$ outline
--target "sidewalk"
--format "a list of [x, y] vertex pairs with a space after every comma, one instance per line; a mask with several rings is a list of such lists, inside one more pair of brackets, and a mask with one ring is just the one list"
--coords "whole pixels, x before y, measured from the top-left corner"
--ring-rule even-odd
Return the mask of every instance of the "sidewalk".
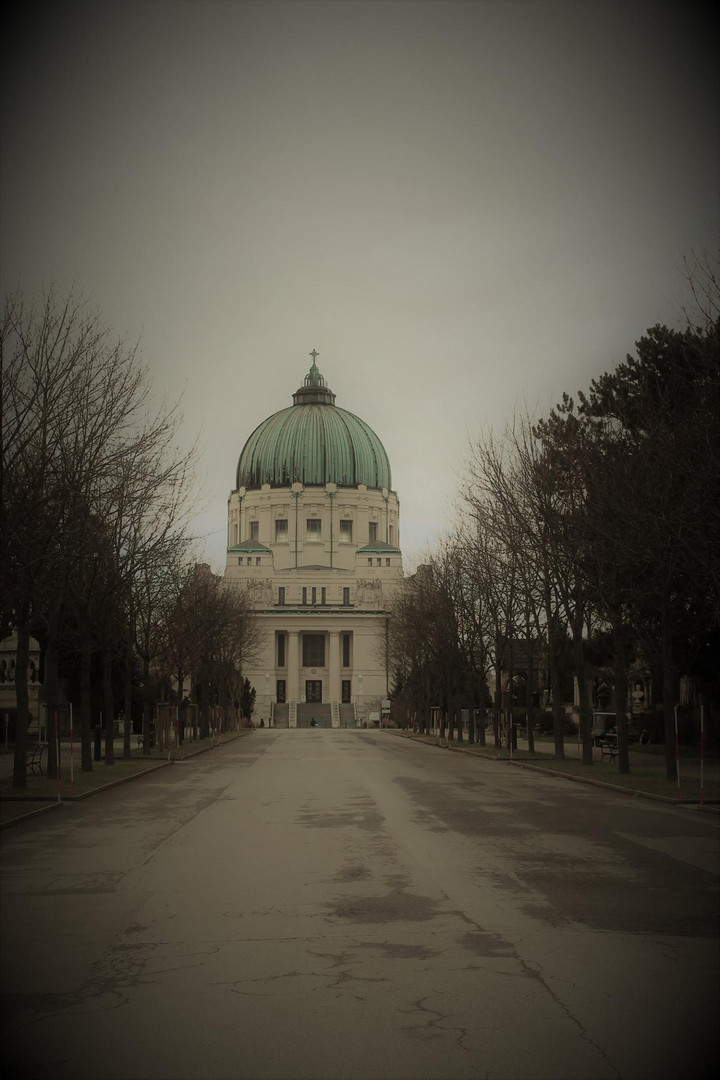
[[[157, 763], [168, 760], [168, 752], [152, 749], [150, 755], [145, 755], [137, 743], [137, 735], [133, 734], [131, 744], [131, 761]], [[0, 746], [0, 783], [13, 776], [14, 760], [14, 747], [10, 745], [7, 751]], [[70, 744], [68, 738], [62, 738], [60, 742], [61, 763], [64, 771], [68, 771], [70, 767]], [[206, 748], [206, 740], [194, 740], [186, 739], [181, 750], [181, 757], [193, 752], [191, 747], [195, 746], [198, 750]], [[122, 737], [116, 737], [113, 741], [114, 752], [117, 766], [123, 762], [124, 742]], [[80, 758], [81, 750], [79, 741], [76, 737], [73, 748], [74, 768], [76, 775], [80, 770]], [[224, 742], [238, 734], [232, 730], [223, 734], [220, 741]], [[102, 764], [104, 760], [104, 740], [103, 738], [101, 761], [93, 764]], [[46, 767], [46, 751], [43, 755], [43, 774]], [[33, 774], [28, 769], [28, 778], [40, 775], [37, 771]], [[28, 748], [36, 745], [35, 740], [30, 740]], [[174, 748], [171, 753], [171, 759], [177, 754]], [[250, 729], [239, 729], [243, 731]]]
[[93, 762], [93, 772], [82, 772], [80, 765], [80, 749], [76, 742], [74, 749], [74, 782], [70, 781], [70, 743], [61, 742], [61, 775], [59, 797], [57, 781], [37, 771], [27, 773], [27, 788], [21, 792], [12, 788], [14, 754], [12, 746], [8, 751], [0, 750], [0, 827], [31, 817], [39, 813], [98, 794], [103, 791], [140, 778], [158, 769], [225, 745], [249, 733], [249, 729], [228, 732], [218, 741], [211, 739], [186, 741], [182, 747], [173, 749], [171, 753], [154, 750], [148, 756], [133, 746], [131, 760], [122, 758], [123, 739], [114, 740], [116, 763], [108, 767], [103, 760]]

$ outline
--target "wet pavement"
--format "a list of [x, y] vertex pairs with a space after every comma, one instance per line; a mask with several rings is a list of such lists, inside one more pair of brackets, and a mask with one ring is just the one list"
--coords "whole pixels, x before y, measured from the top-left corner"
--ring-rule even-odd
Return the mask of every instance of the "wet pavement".
[[68, 1078], [448, 1078], [708, 1077], [717, 1071], [719, 817], [696, 810], [654, 803], [459, 754], [446, 754], [379, 731], [264, 731], [7, 831], [2, 837], [2, 977], [5, 1062], [10, 1076]]

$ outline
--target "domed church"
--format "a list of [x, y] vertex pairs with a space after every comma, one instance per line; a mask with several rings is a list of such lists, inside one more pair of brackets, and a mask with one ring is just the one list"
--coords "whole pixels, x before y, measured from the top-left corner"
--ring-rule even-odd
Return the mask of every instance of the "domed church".
[[255, 720], [284, 727], [364, 725], [379, 716], [390, 687], [386, 646], [388, 598], [402, 576], [398, 496], [392, 489], [390, 462], [380, 439], [363, 419], [339, 407], [316, 364], [318, 353], [313, 349], [311, 366], [302, 386], [292, 395], [292, 404], [266, 418], [248, 437], [237, 464], [236, 485], [229, 498], [226, 580], [245, 586], [257, 615], [262, 638], [262, 657], [258, 666], [244, 671], [256, 690]]

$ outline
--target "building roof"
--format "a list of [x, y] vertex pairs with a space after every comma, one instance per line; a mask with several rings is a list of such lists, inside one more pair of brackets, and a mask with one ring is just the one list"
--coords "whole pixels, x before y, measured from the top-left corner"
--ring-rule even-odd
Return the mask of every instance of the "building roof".
[[400, 549], [393, 545], [388, 544], [382, 541], [371, 541], [370, 543], [358, 549], [358, 554], [369, 553], [367, 552], [378, 553], [394, 553], [399, 554]]
[[304, 564], [299, 566], [283, 567], [276, 571], [278, 573], [285, 573], [299, 575], [305, 574], [307, 572], [322, 572], [325, 574], [354, 574], [353, 570], [347, 567], [330, 566], [329, 564]]
[[232, 545], [228, 550], [234, 552], [260, 552], [271, 553], [271, 549], [261, 543], [259, 540], [248, 539], [237, 544]]
[[345, 487], [356, 487], [361, 484], [373, 489], [391, 489], [391, 471], [386, 451], [376, 433], [359, 417], [335, 405], [335, 395], [327, 386], [315, 363], [318, 354], [313, 349], [313, 362], [303, 384], [293, 395], [293, 405], [271, 415], [252, 432], [241, 453], [236, 474], [236, 486], [251, 489], [267, 484], [276, 487], [287, 487], [297, 482], [306, 485], [322, 485], [332, 483]]

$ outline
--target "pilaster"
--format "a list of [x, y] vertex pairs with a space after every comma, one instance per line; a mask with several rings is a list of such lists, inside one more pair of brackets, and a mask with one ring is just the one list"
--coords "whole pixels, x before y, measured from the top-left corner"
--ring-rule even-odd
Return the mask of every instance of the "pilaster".
[[341, 693], [340, 676], [340, 631], [332, 630], [329, 634], [329, 650], [328, 683], [329, 698], [330, 702], [339, 702]]
[[287, 698], [289, 702], [296, 702], [298, 698], [299, 654], [299, 632], [296, 630], [288, 630], [288, 637], [287, 678]]

